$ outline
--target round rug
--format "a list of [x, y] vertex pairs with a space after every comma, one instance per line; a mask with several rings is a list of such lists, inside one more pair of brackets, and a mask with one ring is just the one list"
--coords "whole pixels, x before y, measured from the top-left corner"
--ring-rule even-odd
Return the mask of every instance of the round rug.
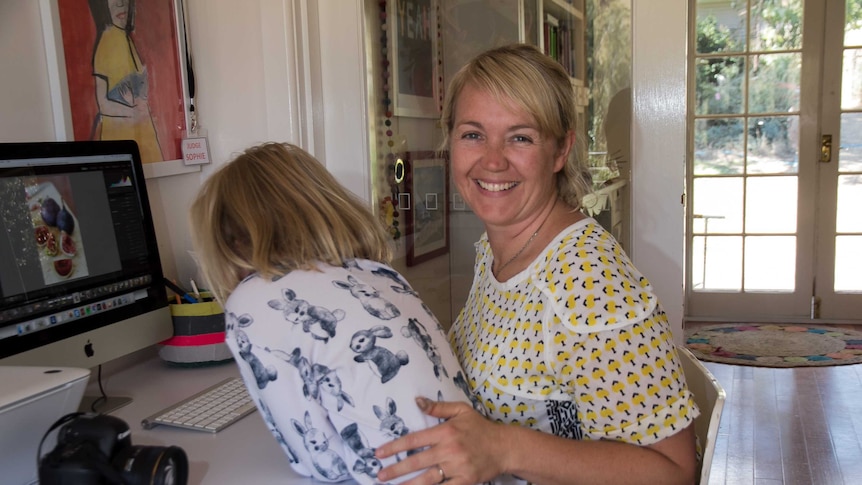
[[685, 331], [686, 345], [700, 360], [740, 365], [771, 367], [792, 367], [841, 365], [862, 363], [862, 332], [838, 328], [791, 324], [718, 324], [699, 327]]

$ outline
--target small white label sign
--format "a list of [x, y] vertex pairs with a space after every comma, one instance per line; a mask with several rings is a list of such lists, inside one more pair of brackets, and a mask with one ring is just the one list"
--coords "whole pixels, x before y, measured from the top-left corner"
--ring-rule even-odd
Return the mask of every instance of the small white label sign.
[[197, 137], [193, 138], [187, 138], [182, 140], [182, 147], [183, 161], [185, 165], [194, 165], [210, 163], [207, 140], [206, 137]]

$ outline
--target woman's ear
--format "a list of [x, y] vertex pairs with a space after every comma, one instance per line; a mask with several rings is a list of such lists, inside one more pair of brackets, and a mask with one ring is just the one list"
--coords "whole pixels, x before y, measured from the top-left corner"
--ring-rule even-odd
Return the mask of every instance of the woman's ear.
[[568, 160], [569, 156], [575, 145], [577, 136], [575, 130], [570, 130], [562, 140], [555, 159], [553, 168], [555, 174], [564, 168]]

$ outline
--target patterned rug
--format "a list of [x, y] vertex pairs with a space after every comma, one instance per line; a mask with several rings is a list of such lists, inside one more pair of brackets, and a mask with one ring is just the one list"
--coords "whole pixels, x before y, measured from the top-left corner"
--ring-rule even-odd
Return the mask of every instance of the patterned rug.
[[730, 364], [769, 367], [795, 367], [841, 365], [862, 363], [862, 331], [849, 330], [840, 328], [792, 324], [717, 324], [705, 326], [700, 326], [685, 331], [686, 346], [701, 360]]

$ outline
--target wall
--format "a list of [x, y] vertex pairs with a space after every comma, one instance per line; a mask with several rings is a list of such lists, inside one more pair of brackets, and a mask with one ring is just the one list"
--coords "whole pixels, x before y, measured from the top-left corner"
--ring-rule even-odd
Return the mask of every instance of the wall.
[[[354, 192], [371, 201], [370, 157], [374, 146], [367, 136], [373, 123], [368, 116], [367, 94], [374, 88], [366, 82], [375, 75], [366, 73], [366, 43], [380, 34], [363, 24], [363, 9], [377, 4], [376, 0], [355, 1], [299, 0], [188, 0], [190, 33], [198, 83], [197, 103], [203, 126], [208, 130], [211, 154], [217, 165], [248, 145], [266, 140], [286, 140], [300, 143], [316, 155]], [[683, 189], [685, 137], [685, 45], [686, 0], [640, 0], [633, 6], [633, 106], [633, 237], [631, 254], [640, 270], [651, 279], [666, 307], [677, 334], [681, 336], [682, 306], [683, 214], [679, 199]], [[0, 87], [0, 142], [54, 139], [38, 1], [29, 0], [3, 0], [0, 4]], [[195, 274], [184, 218], [189, 199], [214, 166], [197, 173], [148, 180], [165, 273], [183, 280]], [[441, 282], [448, 287], [448, 260], [441, 258], [404, 271], [439, 316], [448, 311], [448, 293], [440, 292]], [[433, 147], [435, 129], [405, 118], [397, 128], [425, 145], [416, 148]]]
[[[379, 73], [366, 73], [366, 56], [375, 48], [367, 40], [378, 38], [379, 24], [371, 26], [373, 35], [367, 33], [365, 9], [376, 9], [378, 1], [254, 0], [239, 2], [228, 0], [187, 0], [188, 31], [197, 84], [196, 106], [202, 128], [207, 133], [213, 164], [199, 172], [147, 180], [165, 274], [182, 282], [196, 276], [186, 218], [187, 207], [202, 181], [217, 167], [248, 146], [269, 140], [296, 142], [317, 156], [349, 189], [368, 202], [373, 200], [372, 151], [375, 99], [369, 104], [369, 97], [381, 92], [371, 82], [380, 79]], [[4, 89], [0, 95], [0, 141], [55, 140], [40, 9], [57, 0], [3, 0], [0, 6], [0, 59], [4, 67], [1, 82]], [[445, 323], [449, 321], [448, 258], [442, 257], [414, 268], [404, 268], [404, 242], [395, 245], [399, 259], [394, 266], [402, 270]], [[433, 120], [400, 120], [398, 128], [411, 142], [411, 149], [430, 149], [435, 146]], [[370, 16], [369, 22], [379, 22], [378, 16]]]
[[[489, 48], [519, 41], [518, 0], [441, 0], [442, 23], [442, 40], [444, 47], [444, 82], [447, 86], [454, 73], [476, 55]], [[451, 233], [449, 263], [450, 277], [449, 291], [451, 302], [450, 314], [453, 322], [466, 300], [473, 281], [473, 272], [476, 255], [475, 244], [484, 232], [484, 225], [469, 208], [463, 210], [453, 210], [450, 214], [450, 229]], [[455, 185], [451, 184], [451, 192], [457, 192]]]
[[634, 0], [633, 5], [633, 58], [632, 101], [634, 109], [632, 131], [632, 247], [629, 252], [636, 266], [650, 280], [663, 304], [673, 328], [675, 343], [682, 344], [684, 252], [684, 209], [681, 198], [685, 189], [686, 117], [687, 0]]
[[[435, 150], [440, 143], [441, 133], [436, 119], [392, 116], [390, 127], [384, 124], [386, 111], [393, 107], [384, 103], [386, 92], [392, 92], [388, 82], [391, 78], [384, 74], [384, 56], [388, 54], [393, 43], [388, 32], [385, 47], [381, 40], [382, 31], [382, 18], [379, 0], [363, 0], [366, 23], [365, 28], [369, 34], [365, 40], [368, 92], [369, 153], [371, 166], [372, 198], [374, 204], [380, 204], [383, 198], [391, 194], [385, 160], [387, 155], [413, 151]], [[399, 227], [402, 235], [392, 241], [395, 251], [394, 268], [402, 273], [429, 306], [445, 328], [451, 325], [450, 280], [449, 256], [443, 255], [411, 267], [406, 266], [407, 239], [405, 233], [407, 212], [399, 211]], [[387, 21], [396, 13], [387, 11]], [[387, 136], [388, 129], [393, 133]], [[393, 147], [387, 145], [391, 140]]]

